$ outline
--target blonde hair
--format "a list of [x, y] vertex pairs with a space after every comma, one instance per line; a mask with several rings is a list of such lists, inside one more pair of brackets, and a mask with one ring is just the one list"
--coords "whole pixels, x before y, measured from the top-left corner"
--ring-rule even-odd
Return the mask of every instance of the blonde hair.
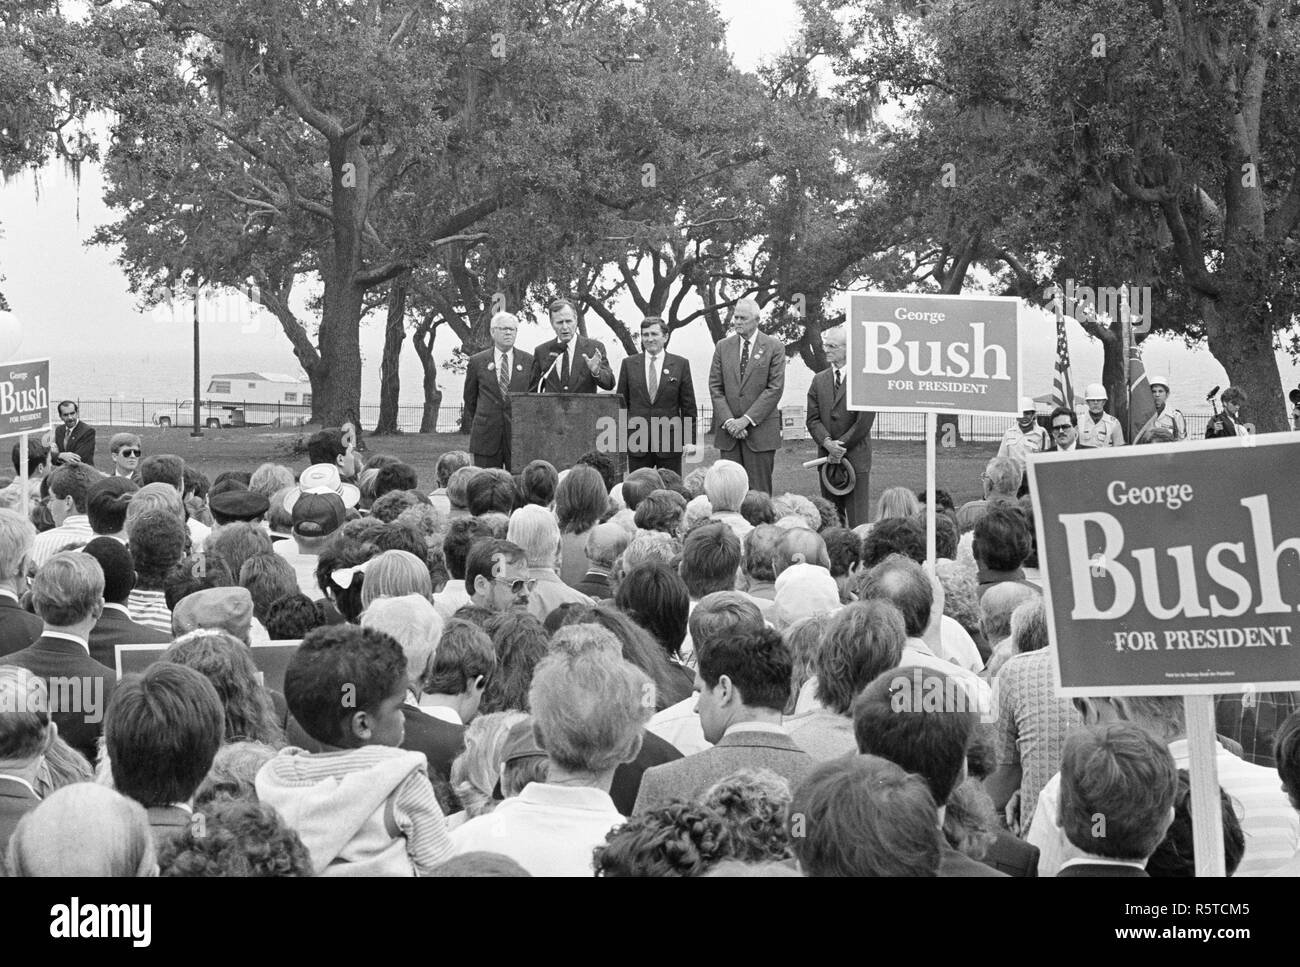
[[876, 522], [891, 518], [911, 518], [920, 512], [920, 504], [914, 493], [907, 488], [902, 486], [888, 488], [880, 495], [877, 506]]
[[411, 552], [402, 550], [387, 550], [370, 560], [367, 567], [361, 593], [362, 610], [367, 609], [377, 598], [398, 597], [414, 594], [429, 600], [432, 595], [432, 584], [427, 565]]
[[17, 877], [105, 876], [132, 877], [157, 875], [157, 863], [153, 840], [146, 812], [140, 804], [102, 785], [82, 781], [56, 790], [20, 821], [9, 843], [7, 864], [10, 875]]
[[449, 771], [450, 783], [471, 818], [488, 813], [496, 806], [493, 791], [499, 779], [505, 741], [511, 728], [518, 723], [529, 718], [528, 714], [520, 711], [506, 711], [477, 716], [471, 721], [464, 733], [465, 749], [455, 759]]

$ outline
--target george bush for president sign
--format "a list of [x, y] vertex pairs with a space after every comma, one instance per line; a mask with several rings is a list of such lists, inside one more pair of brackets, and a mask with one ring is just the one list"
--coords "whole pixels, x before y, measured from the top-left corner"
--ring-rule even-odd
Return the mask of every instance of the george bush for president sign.
[[1060, 687], [1064, 695], [1186, 694], [1240, 691], [1253, 685], [1279, 691], [1300, 688], [1300, 506], [1294, 492], [1300, 473], [1299, 433], [1032, 456], [1029, 465], [1043, 580]]
[[850, 295], [848, 310], [848, 408], [852, 410], [894, 410], [1017, 415], [1020, 395], [1020, 354], [1017, 322], [1020, 303], [1017, 298], [999, 297], [873, 293]]

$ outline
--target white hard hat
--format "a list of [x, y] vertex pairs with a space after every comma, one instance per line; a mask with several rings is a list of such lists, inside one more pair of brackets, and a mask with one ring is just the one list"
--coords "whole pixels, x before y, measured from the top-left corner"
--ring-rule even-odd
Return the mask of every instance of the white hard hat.
[[1153, 377], [1149, 377], [1149, 385], [1154, 388], [1156, 386], [1161, 386], [1165, 388], [1167, 392], [1171, 391], [1170, 383], [1167, 377], [1151, 376]]
[[1020, 411], [1021, 413], [1032, 411], [1037, 412], [1037, 407], [1033, 399], [1029, 397], [1020, 397]]
[[1108, 395], [1103, 385], [1098, 383], [1094, 383], [1087, 386], [1085, 393], [1085, 400], [1108, 400]]

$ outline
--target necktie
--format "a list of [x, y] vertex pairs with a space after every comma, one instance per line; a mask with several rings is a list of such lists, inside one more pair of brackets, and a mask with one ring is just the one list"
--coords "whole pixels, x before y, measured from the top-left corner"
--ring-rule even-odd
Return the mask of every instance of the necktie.
[[740, 374], [743, 378], [749, 360], [750, 350], [750, 343], [748, 339], [744, 339], [740, 361]]
[[564, 348], [560, 376], [562, 385], [567, 389], [568, 387], [570, 371], [569, 366], [569, 358], [568, 347]]
[[837, 369], [835, 371], [835, 380], [834, 378], [836, 392], [838, 392], [842, 385], [842, 374], [841, 370]]
[[656, 396], [659, 383], [659, 372], [657, 360], [657, 355], [650, 357], [650, 371], [648, 385], [649, 395], [652, 403]]
[[508, 358], [506, 354], [502, 352], [498, 366], [498, 381], [503, 400], [507, 398], [508, 391], [510, 380], [510, 376]]

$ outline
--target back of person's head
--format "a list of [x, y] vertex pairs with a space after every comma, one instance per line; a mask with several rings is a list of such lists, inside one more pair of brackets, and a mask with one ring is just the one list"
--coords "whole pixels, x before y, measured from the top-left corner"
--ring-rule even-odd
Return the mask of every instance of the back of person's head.
[[468, 467], [472, 465], [472, 456], [464, 450], [451, 450], [439, 457], [435, 467], [435, 475], [438, 488], [445, 489], [448, 485], [451, 475], [457, 470], [463, 467]]
[[135, 584], [135, 568], [129, 549], [118, 540], [110, 537], [97, 537], [84, 546], [81, 552], [94, 558], [99, 564], [104, 577], [104, 587], [103, 596], [106, 603], [125, 604]]
[[532, 461], [524, 467], [520, 477], [522, 499], [527, 504], [534, 504], [548, 508], [555, 499], [558, 482], [558, 473], [553, 464], [541, 459]]
[[822, 525], [821, 513], [813, 503], [805, 496], [788, 492], [773, 500], [773, 511], [778, 523], [785, 517], [799, 518], [803, 526], [815, 532], [819, 531]]
[[673, 568], [662, 562], [649, 562], [627, 572], [620, 584], [614, 600], [617, 607], [650, 633], [668, 656], [676, 658], [685, 639], [690, 611], [690, 596], [684, 581]]
[[552, 654], [543, 659], [535, 668], [529, 695], [535, 738], [550, 758], [552, 770], [559, 768], [573, 773], [600, 774], [636, 758], [641, 748], [643, 726], [653, 712], [653, 703], [647, 703], [649, 677], [625, 660], [591, 650], [580, 655]]
[[[938, 513], [935, 518], [936, 534], [936, 558], [952, 560], [956, 558], [959, 541], [959, 536], [956, 523], [946, 513]], [[924, 511], [915, 518], [923, 529], [926, 525]]]
[[238, 571], [238, 585], [247, 589], [252, 597], [254, 617], [264, 624], [270, 604], [277, 599], [296, 592], [298, 587], [293, 566], [281, 555], [272, 552], [253, 555], [245, 560]]
[[554, 514], [546, 508], [531, 504], [519, 508], [511, 514], [507, 539], [523, 549], [530, 567], [551, 568], [556, 567], [560, 546], [560, 531]]
[[743, 466], [733, 461], [719, 460], [709, 467], [705, 474], [704, 485], [704, 492], [715, 512], [722, 511], [739, 512], [749, 491], [747, 474]]
[[925, 525], [913, 517], [892, 517], [877, 523], [867, 535], [862, 544], [862, 562], [867, 567], [873, 567], [892, 554], [900, 554], [920, 564], [925, 562], [926, 552], [926, 542]]
[[597, 470], [603, 479], [607, 494], [619, 481], [619, 471], [613, 459], [607, 454], [596, 451], [589, 451], [578, 458], [575, 462], [575, 467], [581, 465], [589, 466]]
[[[549, 644], [552, 653], [561, 652], [574, 655], [580, 654], [588, 650], [602, 650], [614, 657], [623, 657], [623, 645], [613, 632], [597, 623], [576, 623], [564, 624], [552, 631]], [[570, 608], [557, 608], [551, 615], [562, 614], [561, 622], [577, 613], [586, 618], [590, 609], [582, 605], [576, 605]]]
[[294, 487], [295, 481], [293, 471], [285, 466], [268, 462], [262, 464], [251, 474], [248, 486], [249, 490], [262, 495], [270, 499], [281, 489]]
[[415, 595], [428, 600], [433, 593], [427, 562], [414, 554], [404, 550], [386, 550], [371, 560], [365, 573], [365, 581], [362, 592], [362, 607], [368, 610], [378, 599]]
[[889, 760], [873, 755], [846, 756], [815, 767], [795, 791], [789, 810], [789, 824], [793, 851], [806, 877], [936, 877], [941, 859], [941, 836], [936, 805], [924, 781]]
[[307, 448], [309, 463], [313, 465], [320, 464], [336, 465], [338, 457], [343, 456], [346, 452], [346, 447], [343, 441], [341, 429], [336, 427], [326, 427], [316, 432], [309, 437], [307, 443]]
[[413, 593], [382, 597], [369, 606], [361, 618], [361, 625], [387, 634], [401, 646], [406, 658], [407, 677], [410, 684], [415, 685], [423, 679], [443, 631], [443, 620], [426, 596]]
[[742, 593], [734, 591], [712, 593], [699, 600], [689, 616], [688, 629], [697, 653], [700, 643], [760, 629], [765, 625], [762, 613], [752, 599]]
[[775, 523], [776, 517], [771, 496], [761, 491], [749, 490], [741, 504], [740, 512], [746, 521], [755, 527], [762, 525], [771, 525]]
[[529, 692], [536, 667], [548, 652], [548, 635], [542, 622], [530, 613], [516, 610], [492, 614], [485, 623], [485, 629], [491, 638], [497, 658], [497, 668], [488, 681], [482, 700], [482, 711], [487, 712], [514, 710], [529, 711]]
[[170, 454], [154, 454], [145, 457], [140, 461], [139, 470], [142, 486], [157, 483], [164, 483], [173, 487], [179, 494], [184, 492], [184, 479], [185, 463], [182, 457]]
[[74, 513], [85, 514], [87, 510], [87, 502], [90, 491], [98, 482], [104, 479], [103, 475], [91, 467], [84, 464], [76, 464], [56, 467], [49, 476], [49, 487], [51, 496], [57, 500], [71, 499]]
[[382, 468], [378, 472], [375, 483], [375, 496], [376, 502], [389, 492], [398, 491], [415, 491], [418, 487], [418, 476], [416, 470], [408, 464], [399, 462]]
[[619, 556], [623, 554], [631, 540], [631, 535], [623, 528], [611, 523], [595, 524], [589, 531], [584, 546], [584, 551], [590, 564], [605, 568], [611, 568]]
[[104, 785], [80, 781], [52, 793], [18, 822], [9, 843], [6, 866], [11, 877], [146, 877], [154, 875], [158, 869], [153, 838], [145, 809], [139, 803]]
[[830, 570], [832, 577], [841, 578], [849, 576], [861, 563], [862, 542], [850, 529], [831, 525], [820, 532], [830, 560]]
[[1024, 470], [1018, 461], [1010, 457], [995, 457], [988, 462], [984, 474], [984, 479], [988, 487], [989, 496], [1000, 495], [1014, 498], [1019, 490], [1023, 480]]
[[671, 563], [681, 554], [682, 544], [671, 536], [660, 532], [645, 532], [636, 534], [624, 549], [621, 555], [624, 573], [642, 564], [657, 561]]
[[373, 502], [370, 509], [370, 516], [385, 523], [390, 523], [396, 520], [401, 514], [414, 507], [421, 506], [429, 499], [417, 491], [406, 489], [388, 490]]
[[962, 685], [945, 672], [925, 667], [911, 667], [885, 671], [868, 684], [851, 704], [855, 737], [860, 753], [885, 758], [920, 776], [926, 781], [936, 804], [942, 806], [962, 778], [967, 753], [978, 719]]
[[743, 862], [781, 861], [792, 857], [787, 822], [792, 793], [789, 781], [767, 768], [743, 768], [718, 781], [700, 797], [701, 804], [719, 813], [726, 823], [731, 841], [730, 854]]
[[44, 680], [22, 667], [0, 665], [0, 760], [11, 765], [35, 760], [44, 754], [54, 739], [57, 729], [51, 728], [48, 688]]
[[492, 676], [497, 666], [497, 654], [492, 640], [485, 631], [468, 621], [452, 618], [446, 622], [437, 642], [420, 687], [425, 694], [458, 696], [475, 687], [481, 690]]
[[683, 543], [680, 573], [693, 599], [699, 599], [713, 592], [735, 589], [737, 571], [741, 562], [741, 544], [733, 530], [724, 523], [702, 525], [692, 530]]
[[276, 747], [260, 741], [239, 740], [226, 743], [219, 749], [207, 774], [195, 794], [194, 805], [196, 809], [208, 803], [220, 800], [257, 801], [255, 784], [256, 776], [264, 764], [277, 755]]
[[163, 513], [149, 513], [135, 520], [130, 527], [129, 547], [134, 564], [139, 585], [146, 589], [159, 590], [183, 558], [186, 540], [186, 532], [184, 524], [172, 515]]
[[779, 575], [792, 565], [804, 563], [826, 568], [829, 572], [830, 561], [825, 542], [822, 536], [812, 529], [804, 527], [797, 527], [783, 530], [774, 550], [773, 558], [775, 575]]
[[273, 807], [259, 802], [225, 800], [210, 803], [195, 814], [194, 821], [176, 836], [165, 841], [159, 851], [160, 875], [166, 877], [302, 877], [314, 875], [311, 856], [297, 832], [287, 824]]
[[397, 695], [404, 694], [407, 686], [406, 657], [399, 644], [388, 635], [373, 629], [346, 624], [319, 628], [307, 634], [291, 659], [285, 673], [285, 697], [291, 714], [309, 736], [322, 744], [344, 748], [386, 743], [380, 715], [380, 705]]
[[299, 640], [309, 632], [325, 623], [319, 607], [311, 598], [299, 592], [294, 592], [272, 602], [268, 607], [264, 625], [271, 640], [275, 641], [290, 640]]
[[662, 489], [652, 492], [641, 499], [634, 513], [634, 523], [638, 529], [663, 532], [675, 536], [680, 529], [686, 505], [685, 499], [673, 491]]
[[225, 713], [217, 689], [205, 675], [191, 667], [171, 662], [156, 662], [141, 674], [125, 676], [115, 687], [104, 723], [104, 733], [115, 788], [146, 806], [162, 806], [189, 802], [208, 771], [225, 733]]
[[[1187, 770], [1181, 768], [1178, 772], [1178, 789], [1175, 797], [1173, 821], [1159, 845], [1147, 861], [1145, 868], [1150, 877], [1188, 878], [1197, 876], [1196, 871], [1190, 779]], [[1233, 876], [1245, 852], [1245, 838], [1232, 796], [1220, 788], [1220, 802], [1224, 843], [1225, 869], [1226, 876]]]
[[596, 847], [593, 860], [596, 875], [602, 877], [701, 877], [717, 864], [733, 855], [730, 832], [726, 820], [718, 811], [696, 803], [675, 802], [639, 813], [606, 834], [606, 843]]
[[280, 745], [284, 735], [276, 721], [274, 707], [267, 692], [260, 683], [260, 675], [247, 645], [231, 634], [217, 629], [201, 629], [182, 635], [166, 651], [162, 660], [191, 668], [199, 672], [211, 682], [221, 702], [224, 716], [223, 742], [251, 741]]
[[[1058, 818], [1060, 828], [1070, 843], [1087, 854], [1142, 863], [1156, 850], [1173, 820], [1173, 808], [1178, 788], [1177, 768], [1164, 740], [1135, 724], [1121, 722], [1076, 728], [1067, 737], [1061, 761]], [[1104, 824], [1103, 834], [1098, 836], [1098, 816]]]
[[12, 580], [25, 574], [27, 564], [35, 540], [36, 530], [30, 520], [14, 510], [0, 508], [0, 581]]
[[467, 465], [460, 467], [453, 471], [446, 486], [448, 501], [453, 509], [464, 510], [468, 509], [468, 486], [471, 480], [483, 472], [482, 469]]
[[981, 630], [990, 645], [994, 645], [1010, 636], [1012, 616], [1019, 606], [1040, 594], [1032, 586], [1018, 582], [1002, 582], [989, 587], [979, 601], [979, 610]]
[[31, 587], [31, 600], [36, 614], [42, 618], [48, 627], [67, 627], [97, 618], [103, 607], [105, 584], [104, 574], [97, 560], [92, 556], [77, 552], [63, 552], [53, 556], [38, 570]]
[[897, 486], [885, 489], [878, 498], [876, 518], [877, 522], [893, 518], [908, 518], [916, 515], [922, 507], [913, 492], [905, 487]]
[[651, 468], [640, 468], [630, 473], [623, 482], [622, 491], [622, 496], [627, 509], [635, 512], [641, 501], [654, 491], [664, 489], [664, 484], [662, 478], [657, 471]]
[[731, 635], [709, 637], [703, 641], [693, 640], [698, 660], [697, 674], [708, 689], [715, 689], [724, 675], [740, 696], [741, 704], [748, 708], [783, 712], [790, 695], [792, 663], [791, 655], [780, 634], [773, 629], [763, 627], [750, 630], [738, 630]]
[[1291, 713], [1275, 733], [1273, 753], [1283, 788], [1290, 800], [1292, 807], [1300, 811], [1300, 710]]
[[605, 512], [608, 502], [608, 490], [599, 471], [585, 464], [579, 464], [571, 468], [558, 483], [554, 496], [556, 516], [561, 530], [567, 533], [581, 533], [593, 527]]
[[235, 522], [216, 527], [205, 540], [203, 549], [205, 561], [210, 569], [215, 564], [224, 565], [226, 572], [233, 578], [237, 578], [245, 561], [257, 555], [273, 553], [273, 545], [269, 535], [259, 524], [251, 522]]
[[127, 512], [133, 495], [139, 488], [127, 477], [107, 476], [95, 482], [88, 492], [86, 500], [86, 511], [92, 532], [99, 535], [111, 535], [120, 533], [125, 529]]
[[1045, 604], [1041, 595], [1033, 594], [1030, 598], [1022, 603], [1013, 611], [1010, 622], [1010, 633], [1015, 653], [1025, 653], [1046, 648], [1050, 643]]
[[755, 525], [744, 540], [744, 571], [752, 581], [772, 582], [776, 579], [775, 562], [777, 546], [786, 532], [769, 522]]
[[504, 469], [480, 469], [468, 482], [466, 489], [467, 506], [471, 515], [476, 516], [491, 512], [510, 514], [520, 503], [519, 489], [512, 475]]
[[976, 560], [981, 566], [997, 571], [1012, 571], [1020, 567], [1029, 553], [1032, 545], [1029, 528], [1023, 516], [1018, 509], [1011, 508], [991, 507], [975, 526], [972, 549]]
[[373, 541], [352, 537], [342, 533], [335, 536], [317, 556], [316, 574], [318, 586], [335, 605], [346, 620], [355, 622], [363, 609], [362, 596], [369, 561], [381, 551]]
[[[45, 468], [46, 462], [50, 455], [50, 449], [40, 442], [39, 435], [28, 436], [27, 449], [27, 467], [29, 477], [37, 475]], [[15, 474], [21, 473], [20, 460], [20, 442], [15, 442], [10, 453]]]
[[188, 517], [180, 494], [169, 484], [161, 481], [143, 486], [133, 494], [127, 509], [126, 528], [128, 535], [134, 530], [135, 522], [143, 516], [160, 513], [172, 516], [184, 526]]
[[833, 615], [812, 662], [812, 670], [818, 677], [817, 697], [823, 706], [842, 715], [848, 715], [855, 697], [880, 675], [898, 666], [906, 636], [903, 620], [897, 608], [885, 601], [873, 600], [852, 603]]
[[907, 635], [914, 638], [920, 638], [928, 626], [934, 602], [934, 591], [928, 576], [919, 564], [909, 558], [896, 554], [889, 556], [866, 572], [860, 587], [860, 597], [864, 600], [879, 599], [892, 603], [902, 614]]
[[451, 521], [442, 544], [446, 565], [452, 579], [464, 581], [466, 560], [471, 545], [478, 539], [491, 537], [491, 532], [488, 526], [475, 517], [461, 517]]

